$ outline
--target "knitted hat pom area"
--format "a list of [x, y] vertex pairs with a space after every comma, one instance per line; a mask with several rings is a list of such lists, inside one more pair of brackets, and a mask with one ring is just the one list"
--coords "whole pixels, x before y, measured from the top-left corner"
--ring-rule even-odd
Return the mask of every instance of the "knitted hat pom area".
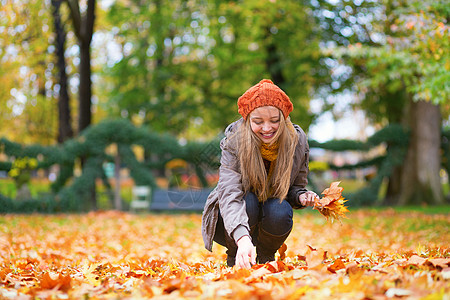
[[244, 119], [247, 119], [248, 115], [255, 109], [259, 107], [266, 106], [272, 106], [276, 107], [281, 110], [285, 118], [285, 120], [293, 109], [293, 105], [286, 93], [282, 90], [269, 79], [263, 79], [257, 84], [249, 88], [238, 100], [238, 111]]

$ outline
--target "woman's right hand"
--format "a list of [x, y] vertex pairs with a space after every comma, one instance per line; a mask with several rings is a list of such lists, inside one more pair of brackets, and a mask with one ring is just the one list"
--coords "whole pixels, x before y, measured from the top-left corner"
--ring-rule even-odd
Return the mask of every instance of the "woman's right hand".
[[242, 237], [237, 241], [238, 251], [237, 249], [235, 264], [240, 268], [251, 268], [252, 265], [256, 264], [256, 251], [253, 245], [249, 236], [247, 235], [246, 235]]
[[307, 191], [299, 196], [299, 199], [300, 203], [304, 206], [313, 206], [315, 205], [315, 201], [316, 199], [319, 200], [320, 198], [317, 194], [311, 191]]

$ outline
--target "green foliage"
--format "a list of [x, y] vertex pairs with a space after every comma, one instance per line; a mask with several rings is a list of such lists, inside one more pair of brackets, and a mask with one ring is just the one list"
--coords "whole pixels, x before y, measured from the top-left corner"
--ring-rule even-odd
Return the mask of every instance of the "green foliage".
[[[147, 6], [143, 6], [139, 3], [127, 3], [115, 2], [110, 8], [106, 15], [108, 23], [114, 33], [114, 41], [121, 45], [126, 44], [126, 49], [121, 53], [122, 59], [111, 63], [104, 71], [105, 80], [112, 85], [105, 86], [109, 113], [115, 116], [125, 116], [131, 119], [137, 118], [149, 126], [152, 131], [178, 133], [186, 129], [188, 123], [199, 107], [199, 99], [201, 95], [195, 85], [191, 84], [187, 81], [192, 74], [200, 71], [197, 67], [199, 51], [205, 51], [197, 40], [204, 38], [205, 18], [201, 6], [196, 2], [177, 1], [166, 2], [153, 1]], [[126, 73], [127, 80], [123, 80]]]
[[349, 1], [339, 0], [337, 1], [319, 1], [314, 4], [314, 14], [323, 29], [323, 58], [322, 63], [328, 67], [332, 83], [322, 88], [327, 92], [323, 97], [329, 106], [333, 107], [339, 101], [334, 101], [335, 97], [327, 97], [330, 93], [341, 94], [350, 91], [354, 94], [353, 108], [362, 109], [372, 122], [383, 125], [394, 123], [415, 123], [415, 119], [408, 118], [408, 107], [412, 100], [427, 100], [441, 104], [443, 117], [448, 118], [450, 93], [450, 54], [444, 50], [449, 48], [449, 7], [446, 1], [419, 0], [405, 1]]
[[330, 165], [326, 162], [318, 161], [310, 161], [309, 164], [309, 171], [312, 172], [320, 172], [325, 171], [329, 169], [330, 169]]
[[37, 167], [38, 163], [36, 159], [34, 158], [24, 157], [20, 158], [15, 159], [11, 166], [10, 170], [7, 174], [14, 179], [16, 183], [17, 188], [19, 188], [30, 180], [31, 176], [30, 172]]
[[[334, 57], [351, 66], [355, 73], [362, 73], [357, 80], [358, 91], [368, 95], [376, 102], [383, 94], [389, 98], [396, 95], [398, 99], [391, 99], [402, 102], [405, 92], [415, 100], [426, 100], [438, 104], [448, 103], [450, 96], [450, 53], [444, 50], [450, 48], [448, 17], [448, 9], [444, 9], [440, 1], [414, 1], [400, 2], [384, 1], [386, 5], [379, 8], [384, 17], [373, 20], [370, 24], [372, 31], [368, 33], [372, 36], [378, 36], [379, 44], [367, 43], [357, 43], [333, 51]], [[382, 102], [383, 107], [389, 107], [390, 103]], [[384, 115], [388, 114], [389, 110], [385, 110]], [[402, 112], [396, 109], [397, 113]]]
[[83, 211], [80, 209], [79, 202], [73, 201], [73, 199], [65, 198], [67, 199], [59, 199], [52, 196], [41, 197], [37, 199], [31, 199], [16, 201], [5, 196], [0, 193], [0, 214], [9, 213], [48, 213], [71, 212], [79, 212]]
[[134, 2], [128, 3], [114, 2], [106, 14], [115, 43], [123, 46], [120, 59], [108, 63], [104, 70], [104, 95], [110, 113], [115, 116], [124, 116], [136, 122], [142, 122], [153, 131], [170, 133], [185, 137], [201, 134], [211, 136], [210, 128], [223, 130], [233, 119], [238, 118], [236, 103], [238, 97], [248, 88], [263, 78], [270, 78], [284, 89], [291, 98], [295, 107], [292, 117], [296, 122], [307, 128], [313, 117], [308, 113], [309, 101], [318, 70], [322, 68], [318, 61], [319, 57], [317, 28], [309, 12], [308, 4], [297, 1], [262, 1], [256, 0], [236, 2], [230, 1], [176, 1], [151, 1], [147, 7]]
[[0, 16], [0, 119], [2, 126], [0, 130], [0, 136], [4, 136], [22, 143], [29, 143], [36, 142], [49, 145], [56, 139], [57, 115], [55, 111], [57, 104], [53, 92], [54, 84], [52, 76], [54, 69], [54, 61], [51, 54], [52, 26], [52, 20], [50, 8], [50, 1], [30, 0], [22, 1], [5, 1], [1, 3]]

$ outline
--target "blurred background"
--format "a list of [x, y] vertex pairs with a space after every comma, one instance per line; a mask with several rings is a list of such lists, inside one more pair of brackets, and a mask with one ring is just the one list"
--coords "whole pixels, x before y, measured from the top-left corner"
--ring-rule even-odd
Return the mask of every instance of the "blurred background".
[[[58, 212], [106, 209], [156, 209], [158, 200], [164, 210], [201, 210], [206, 196], [218, 181], [219, 143], [226, 126], [239, 118], [236, 101], [244, 91], [264, 78], [269, 78], [289, 95], [294, 105], [291, 120], [307, 132], [311, 149], [309, 188], [319, 193], [333, 181], [341, 181], [350, 206], [448, 205], [450, 200], [448, 177], [450, 166], [450, 52], [450, 6], [446, 0], [326, 0], [259, 0], [237, 1], [213, 0], [0, 0], [0, 212]], [[136, 187], [147, 187], [141, 194]]]

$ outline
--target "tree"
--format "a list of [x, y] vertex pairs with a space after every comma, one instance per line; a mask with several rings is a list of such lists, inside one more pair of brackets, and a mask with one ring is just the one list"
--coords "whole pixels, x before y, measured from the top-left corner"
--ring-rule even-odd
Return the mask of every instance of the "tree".
[[[358, 86], [358, 90], [365, 99], [365, 104], [376, 105], [373, 101], [384, 95], [381, 107], [395, 107], [395, 113], [384, 111], [384, 117], [390, 121], [399, 120], [411, 130], [409, 148], [403, 166], [392, 174], [396, 177], [396, 188], [391, 189], [389, 204], [408, 204], [419, 203], [440, 204], [444, 202], [440, 181], [440, 147], [442, 119], [440, 108], [441, 103], [447, 105], [450, 98], [450, 77], [449, 73], [450, 59], [448, 52], [441, 50], [449, 48], [449, 39], [444, 37], [450, 32], [447, 23], [449, 16], [449, 10], [442, 2], [424, 1], [425, 2], [411, 1], [406, 4], [393, 1], [385, 1], [375, 9], [379, 17], [370, 22], [371, 29], [366, 32], [371, 39], [376, 38], [377, 42], [349, 44], [346, 48], [335, 49], [334, 54], [346, 64], [352, 66], [353, 78]], [[393, 105], [393, 101], [398, 103]]]
[[443, 50], [450, 47], [448, 36], [450, 32], [448, 21], [450, 17], [450, 9], [442, 1], [412, 1], [408, 7], [398, 7], [394, 12], [393, 16], [394, 22], [393, 31], [398, 31], [400, 37], [393, 37], [381, 50], [413, 64], [400, 65], [400, 73], [406, 73], [402, 77], [409, 100], [409, 123], [411, 130], [410, 143], [402, 176], [402, 187], [398, 204], [420, 203], [439, 204], [444, 203], [439, 172], [441, 168], [441, 131], [442, 121], [440, 104], [450, 104], [450, 53]]
[[0, 133], [18, 142], [29, 143], [40, 143], [46, 145], [54, 143], [56, 135], [57, 124], [55, 110], [56, 106], [53, 73], [54, 64], [52, 63], [51, 54], [52, 50], [48, 42], [52, 40], [50, 21], [51, 19], [48, 9], [42, 1], [29, 0], [25, 1], [7, 1], [3, 3], [0, 12], [0, 82], [0, 120], [2, 124]]
[[[178, 136], [188, 137], [191, 132], [212, 136], [238, 117], [236, 103], [238, 97], [249, 87], [263, 78], [271, 78], [289, 94], [296, 108], [292, 115], [294, 121], [306, 127], [311, 123], [312, 116], [307, 113], [316, 71], [319, 56], [317, 35], [315, 35], [314, 23], [307, 13], [308, 7], [296, 1], [273, 2], [269, 1], [173, 1], [169, 2], [153, 1], [143, 10], [140, 1], [133, 1], [126, 7], [118, 1], [112, 6], [108, 15], [112, 24], [116, 43], [122, 48], [122, 57], [105, 70], [114, 86], [109, 87], [110, 103], [116, 115], [122, 115], [132, 119], [137, 116], [148, 126], [158, 131], [170, 131]], [[123, 81], [125, 73], [129, 80]], [[302, 51], [296, 51], [301, 44]]]

